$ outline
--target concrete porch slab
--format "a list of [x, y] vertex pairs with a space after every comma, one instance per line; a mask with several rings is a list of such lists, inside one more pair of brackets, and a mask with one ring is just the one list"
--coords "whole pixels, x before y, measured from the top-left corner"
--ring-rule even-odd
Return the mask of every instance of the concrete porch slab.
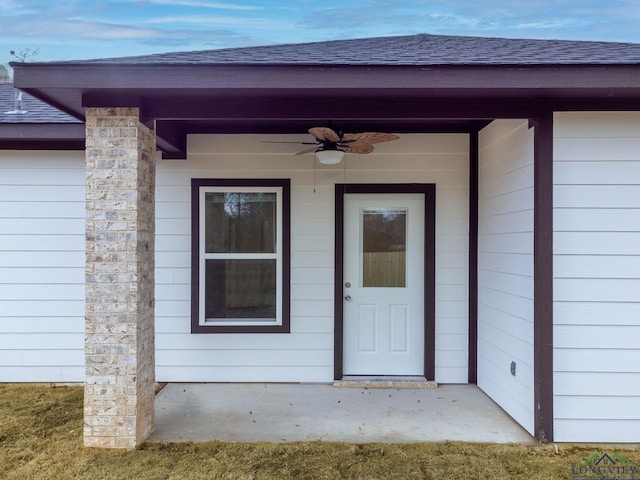
[[156, 397], [156, 429], [148, 441], [170, 442], [219, 440], [230, 442], [257, 442], [332, 441], [354, 443], [384, 442], [391, 443], [458, 441], [501, 443], [533, 443], [534, 439], [475, 385], [441, 385], [437, 388], [406, 389], [342, 388], [321, 384], [168, 384]]

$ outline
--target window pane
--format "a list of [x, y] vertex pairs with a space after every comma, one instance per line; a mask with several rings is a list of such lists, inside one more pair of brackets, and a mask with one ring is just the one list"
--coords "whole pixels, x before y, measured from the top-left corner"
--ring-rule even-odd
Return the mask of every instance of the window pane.
[[406, 209], [388, 208], [375, 208], [362, 211], [362, 255], [363, 287], [406, 287], [406, 219], [407, 213]]
[[276, 259], [266, 260], [206, 260], [205, 301], [205, 320], [244, 318], [249, 319], [263, 319], [273, 321], [276, 317]]
[[274, 253], [276, 242], [276, 193], [228, 192], [206, 192], [205, 197], [205, 243], [206, 253]]

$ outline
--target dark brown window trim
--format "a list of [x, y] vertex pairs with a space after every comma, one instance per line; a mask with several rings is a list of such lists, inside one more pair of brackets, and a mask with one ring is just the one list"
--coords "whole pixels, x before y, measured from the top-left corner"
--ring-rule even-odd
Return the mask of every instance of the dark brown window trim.
[[[191, 182], [191, 198], [192, 210], [191, 233], [192, 237], [191, 246], [192, 257], [191, 266], [191, 333], [290, 333], [290, 231], [290, 179], [205, 179], [193, 178]], [[245, 325], [227, 325], [223, 326], [209, 325], [200, 325], [199, 318], [199, 296], [200, 292], [199, 277], [199, 189], [206, 186], [241, 187], [282, 187], [282, 230], [283, 234], [282, 243], [282, 323], [278, 325]]]
[[343, 376], [343, 304], [342, 300], [343, 268], [344, 197], [347, 193], [396, 193], [400, 194], [417, 193], [423, 193], [425, 197], [425, 241], [424, 296], [425, 302], [424, 377], [429, 380], [434, 380], [435, 376], [435, 244], [436, 184], [335, 184], [335, 235], [334, 320], [334, 380], [340, 380]]

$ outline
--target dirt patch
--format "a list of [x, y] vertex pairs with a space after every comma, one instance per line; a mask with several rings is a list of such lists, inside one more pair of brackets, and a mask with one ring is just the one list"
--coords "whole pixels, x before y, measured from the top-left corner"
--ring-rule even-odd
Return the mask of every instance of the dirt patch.
[[597, 453], [616, 454], [628, 464], [640, 465], [640, 451], [636, 448], [624, 448], [565, 445], [506, 445], [461, 443], [457, 442], [410, 444], [350, 444], [319, 442], [299, 442], [282, 444], [260, 443], [145, 443], [139, 449], [127, 451], [86, 448], [82, 446], [82, 388], [71, 386], [59, 387], [35, 385], [0, 385], [0, 478], [13, 479], [176, 479], [184, 480], [199, 479], [260, 480], [289, 479], [293, 480], [348, 479], [446, 479], [573, 479], [576, 466], [582, 465]]

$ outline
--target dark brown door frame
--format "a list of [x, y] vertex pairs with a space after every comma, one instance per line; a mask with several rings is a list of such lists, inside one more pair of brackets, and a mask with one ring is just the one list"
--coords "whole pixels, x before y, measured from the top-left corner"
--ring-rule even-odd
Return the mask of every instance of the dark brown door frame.
[[339, 380], [343, 378], [343, 328], [344, 322], [343, 299], [344, 221], [344, 194], [399, 194], [422, 193], [425, 199], [424, 237], [425, 241], [424, 292], [424, 337], [424, 375], [427, 380], [434, 380], [435, 374], [435, 222], [436, 184], [335, 184], [335, 234], [334, 299], [334, 379]]

